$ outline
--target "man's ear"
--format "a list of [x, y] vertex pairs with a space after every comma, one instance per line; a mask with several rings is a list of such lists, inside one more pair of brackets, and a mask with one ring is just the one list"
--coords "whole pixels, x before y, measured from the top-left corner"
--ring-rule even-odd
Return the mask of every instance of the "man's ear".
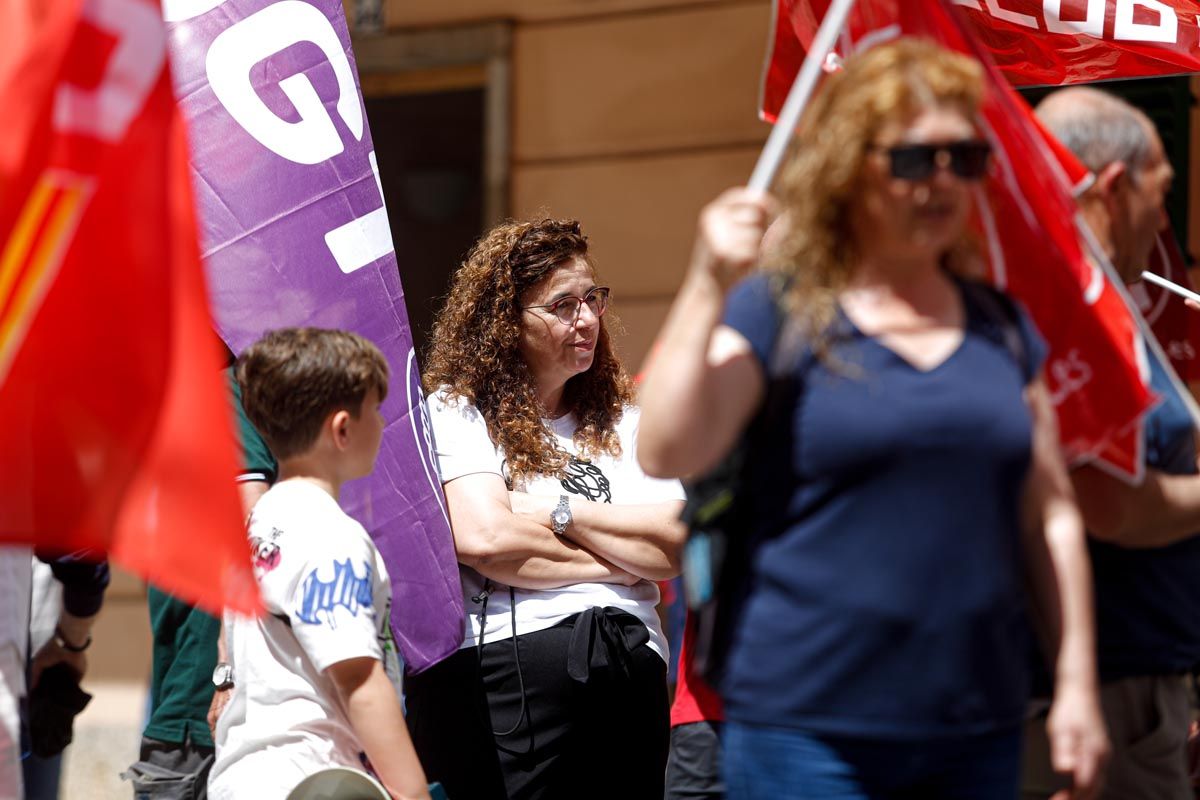
[[1126, 163], [1122, 161], [1114, 161], [1106, 166], [1097, 174], [1093, 190], [1095, 192], [1105, 199], [1111, 198], [1118, 190], [1124, 177], [1128, 177], [1128, 168]]
[[335, 412], [331, 415], [327, 423], [328, 428], [332, 434], [332, 439], [335, 446], [338, 450], [343, 450], [349, 445], [349, 422], [351, 418], [349, 411], [343, 409]]

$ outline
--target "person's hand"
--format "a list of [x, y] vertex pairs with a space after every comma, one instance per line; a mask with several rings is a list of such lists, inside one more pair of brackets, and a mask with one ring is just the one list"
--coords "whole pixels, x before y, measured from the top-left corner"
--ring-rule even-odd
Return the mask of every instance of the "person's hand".
[[1056, 773], [1069, 777], [1072, 788], [1057, 792], [1050, 800], [1092, 800], [1099, 796], [1103, 780], [1103, 773], [1110, 754], [1110, 746], [1105, 725], [1095, 690], [1060, 688], [1056, 693], [1047, 722], [1047, 732], [1050, 745], [1051, 764]]
[[81, 682], [87, 670], [88, 661], [84, 651], [89, 647], [92, 641], [91, 633], [96, 619], [95, 615], [89, 616], [77, 616], [63, 609], [60, 614], [54, 635], [50, 639], [35, 655], [31, 663], [30, 676], [30, 692], [37, 685], [43, 671], [60, 663], [66, 663]]
[[72, 670], [80, 681], [86, 673], [88, 664], [85, 652], [73, 652], [66, 649], [61, 645], [56, 637], [52, 637], [38, 652], [34, 657], [31, 663], [31, 669], [30, 690], [37, 687], [42, 672], [51, 667], [61, 663], [67, 664]]
[[743, 188], [729, 189], [706, 206], [700, 214], [697, 237], [692, 260], [692, 271], [713, 278], [724, 291], [744, 276], [758, 263], [761, 254], [763, 237], [775, 211], [775, 203], [769, 195]]
[[215, 689], [206, 718], [207, 723], [214, 741], [216, 740], [216, 726], [220, 716], [230, 699], [234, 688], [232, 686], [222, 689]]
[[1189, 298], [1185, 298], [1184, 301], [1185, 305], [1191, 309], [1196, 311], [1200, 311], [1200, 303], [1194, 300]]

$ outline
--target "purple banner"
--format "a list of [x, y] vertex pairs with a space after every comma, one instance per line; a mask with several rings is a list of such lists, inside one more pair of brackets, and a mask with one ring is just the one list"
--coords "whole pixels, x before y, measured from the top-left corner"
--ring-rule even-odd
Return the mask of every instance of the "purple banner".
[[390, 570], [393, 592], [392, 623], [408, 669], [417, 672], [456, 650], [463, 636], [463, 612], [458, 569], [436, 465], [403, 295], [341, 0], [163, 0], [176, 91], [188, 124], [202, 246], [219, 333], [236, 353], [270, 329], [304, 325], [354, 330], [375, 342], [390, 360], [393, 378], [383, 412], [389, 421], [374, 475], [344, 487], [341, 504], [370, 530]]

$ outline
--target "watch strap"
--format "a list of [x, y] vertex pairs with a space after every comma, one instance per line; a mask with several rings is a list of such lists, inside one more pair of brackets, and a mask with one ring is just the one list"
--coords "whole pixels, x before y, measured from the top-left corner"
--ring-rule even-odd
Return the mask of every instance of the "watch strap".
[[65, 635], [59, 626], [55, 628], [55, 638], [59, 646], [66, 651], [73, 653], [80, 653], [85, 651], [91, 646], [93, 639], [89, 632], [82, 644], [73, 644]]

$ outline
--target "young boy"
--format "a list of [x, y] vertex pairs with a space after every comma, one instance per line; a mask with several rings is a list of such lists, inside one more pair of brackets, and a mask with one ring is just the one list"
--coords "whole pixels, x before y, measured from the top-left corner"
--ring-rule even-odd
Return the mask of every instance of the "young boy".
[[283, 800], [306, 776], [325, 768], [340, 766], [372, 771], [396, 798], [430, 798], [425, 778], [407, 732], [394, 682], [399, 676], [389, 623], [390, 589], [385, 565], [363, 527], [342, 511], [337, 501], [342, 483], [371, 473], [385, 426], [379, 409], [388, 387], [388, 365], [378, 349], [362, 337], [342, 331], [305, 328], [274, 331], [250, 347], [239, 359], [237, 373], [246, 412], [279, 461], [279, 480], [258, 502], [250, 516], [248, 532], [266, 613], [257, 619], [226, 616], [227, 647], [233, 669], [233, 693], [216, 726], [216, 757], [208, 785], [212, 800]]

